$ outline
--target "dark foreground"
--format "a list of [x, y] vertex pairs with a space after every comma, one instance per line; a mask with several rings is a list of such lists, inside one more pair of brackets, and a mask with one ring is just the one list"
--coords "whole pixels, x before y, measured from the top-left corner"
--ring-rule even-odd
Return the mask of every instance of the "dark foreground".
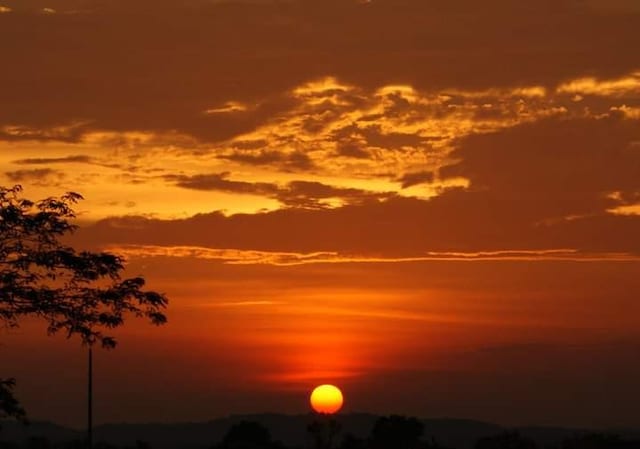
[[[296, 415], [259, 414], [261, 415], [234, 416], [201, 423], [159, 424], [113, 424], [96, 427], [94, 449], [128, 448], [139, 449], [379, 449], [537, 449], [640, 449], [640, 430], [614, 429], [596, 432], [585, 429], [573, 429], [546, 427], [507, 428], [493, 424], [470, 420], [448, 419], [433, 419], [423, 420], [398, 416], [382, 417], [366, 414], [339, 415], [334, 418], [314, 415]], [[86, 445], [82, 432], [46, 423], [32, 423], [28, 428], [13, 422], [3, 422], [0, 431], [0, 449], [85, 449]]]

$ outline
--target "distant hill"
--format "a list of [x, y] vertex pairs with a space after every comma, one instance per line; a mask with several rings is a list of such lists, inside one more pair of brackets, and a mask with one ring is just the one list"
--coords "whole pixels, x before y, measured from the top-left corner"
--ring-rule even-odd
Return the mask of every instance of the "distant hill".
[[422, 421], [425, 423], [425, 438], [429, 440], [434, 440], [442, 446], [460, 449], [471, 449], [479, 438], [497, 434], [504, 432], [506, 429], [498, 425], [474, 420], [442, 418], [443, 419], [426, 419]]
[[[244, 420], [259, 422], [270, 430], [274, 438], [291, 447], [304, 446], [310, 441], [306, 428], [315, 418], [312, 414], [302, 415], [256, 414], [254, 415], [235, 415], [206, 422], [183, 423], [115, 424], [100, 425], [95, 428], [95, 440], [121, 446], [133, 446], [137, 440], [146, 441], [155, 449], [201, 449], [208, 448], [222, 439], [227, 430], [234, 424]], [[493, 435], [509, 430], [516, 430], [538, 442], [543, 447], [557, 443], [563, 439], [578, 434], [587, 433], [586, 429], [573, 429], [550, 427], [526, 427], [511, 429], [494, 424], [471, 420], [442, 418], [443, 419], [425, 419], [425, 437], [429, 440], [433, 439], [442, 445], [458, 449], [471, 449], [477, 440], [485, 436]], [[36, 422], [27, 427], [13, 422], [1, 422], [0, 441], [23, 442], [32, 437], [44, 437], [53, 442], [80, 440], [84, 438], [84, 433], [46, 422]], [[336, 416], [345, 434], [350, 433], [358, 437], [367, 437], [379, 416], [370, 414], [349, 414]], [[640, 438], [640, 430], [621, 430], [614, 432], [626, 437]]]
[[76, 440], [84, 437], [83, 434], [77, 431], [48, 422], [33, 422], [28, 427], [13, 421], [0, 421], [0, 441], [22, 442], [33, 437], [45, 437], [51, 441], [60, 442]]

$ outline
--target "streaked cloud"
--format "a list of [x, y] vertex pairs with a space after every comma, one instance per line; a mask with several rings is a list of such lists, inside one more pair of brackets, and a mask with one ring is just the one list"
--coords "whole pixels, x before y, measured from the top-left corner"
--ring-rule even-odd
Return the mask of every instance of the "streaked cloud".
[[64, 172], [48, 168], [43, 168], [39, 169], [27, 169], [5, 172], [6, 177], [12, 182], [17, 183], [32, 183], [36, 185], [49, 185], [59, 183], [66, 176]]
[[127, 245], [125, 246], [107, 246], [105, 250], [136, 258], [161, 257], [215, 260], [234, 265], [258, 265], [291, 266], [311, 264], [344, 263], [403, 263], [437, 261], [561, 261], [588, 262], [619, 262], [640, 261], [640, 255], [627, 253], [586, 253], [569, 249], [529, 250], [511, 250], [476, 252], [427, 252], [404, 257], [385, 257], [332, 252], [299, 253], [228, 249], [218, 249], [202, 247], [138, 245]]
[[176, 186], [188, 189], [208, 191], [217, 191], [247, 195], [265, 196], [277, 200], [285, 206], [289, 207], [312, 208], [338, 207], [347, 204], [388, 199], [395, 194], [391, 192], [379, 192], [333, 186], [313, 181], [307, 181], [295, 180], [283, 185], [275, 183], [239, 181], [229, 179], [230, 173], [188, 176], [184, 175], [163, 175], [164, 179], [170, 182], [174, 182]]
[[198, 307], [203, 307], [226, 308], [247, 307], [264, 306], [273, 306], [285, 304], [283, 302], [273, 301], [252, 301], [248, 300], [246, 301], [222, 302], [209, 303], [195, 306]]
[[14, 163], [20, 165], [46, 165], [55, 164], [78, 163], [91, 163], [93, 159], [89, 156], [85, 155], [72, 155], [74, 156], [69, 156], [53, 158], [34, 158], [20, 159], [12, 161]]
[[18, 125], [14, 124], [0, 125], [0, 139], [10, 141], [32, 140], [35, 141], [47, 141], [51, 140], [65, 142], [79, 142], [87, 131], [86, 122], [71, 122], [70, 124], [41, 127], [28, 125]]
[[431, 183], [435, 179], [434, 172], [429, 172], [424, 171], [420, 172], [407, 173], [398, 179], [401, 182], [402, 188], [407, 188], [416, 185], [424, 183]]
[[633, 95], [637, 97], [640, 93], [640, 71], [629, 74], [630, 75], [624, 77], [613, 79], [600, 79], [591, 77], [576, 79], [562, 84], [557, 88], [557, 92], [563, 94], [590, 95], [614, 97], [619, 97], [627, 95]]
[[203, 111], [207, 114], [231, 113], [238, 112], [243, 112], [248, 110], [248, 106], [238, 102], [231, 101], [226, 103], [222, 106], [215, 108], [210, 108]]

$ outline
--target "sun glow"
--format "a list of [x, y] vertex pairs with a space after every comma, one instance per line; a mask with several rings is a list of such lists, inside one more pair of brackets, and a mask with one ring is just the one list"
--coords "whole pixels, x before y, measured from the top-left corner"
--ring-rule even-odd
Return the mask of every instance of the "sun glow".
[[313, 390], [310, 397], [310, 404], [315, 412], [325, 414], [333, 414], [337, 412], [342, 408], [343, 402], [343, 396], [341, 390], [332, 385], [320, 385]]

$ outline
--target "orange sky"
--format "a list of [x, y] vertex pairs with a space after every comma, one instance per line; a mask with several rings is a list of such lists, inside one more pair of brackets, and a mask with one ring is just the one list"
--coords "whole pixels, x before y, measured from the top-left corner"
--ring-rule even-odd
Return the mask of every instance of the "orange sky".
[[[344, 387], [345, 410], [478, 418], [510, 424], [640, 425], [634, 406], [640, 400], [638, 306], [640, 255], [640, 121], [640, 9], [635, 0], [472, 1], [400, 0], [263, 0], [191, 1], [0, 0], [0, 185], [22, 184], [31, 199], [75, 190], [87, 198], [78, 207], [82, 230], [73, 238], [76, 245], [126, 254], [131, 274], [141, 274], [170, 297], [169, 324], [159, 330], [133, 320], [117, 333], [121, 344], [116, 351], [97, 355], [97, 421], [201, 420], [230, 413], [271, 411], [306, 412], [306, 395], [315, 384], [330, 382]], [[19, 393], [34, 416], [72, 425], [83, 423], [83, 353], [76, 343], [48, 337], [35, 322], [1, 334], [2, 374], [19, 378]], [[39, 374], [53, 365], [59, 367], [45, 383]]]

